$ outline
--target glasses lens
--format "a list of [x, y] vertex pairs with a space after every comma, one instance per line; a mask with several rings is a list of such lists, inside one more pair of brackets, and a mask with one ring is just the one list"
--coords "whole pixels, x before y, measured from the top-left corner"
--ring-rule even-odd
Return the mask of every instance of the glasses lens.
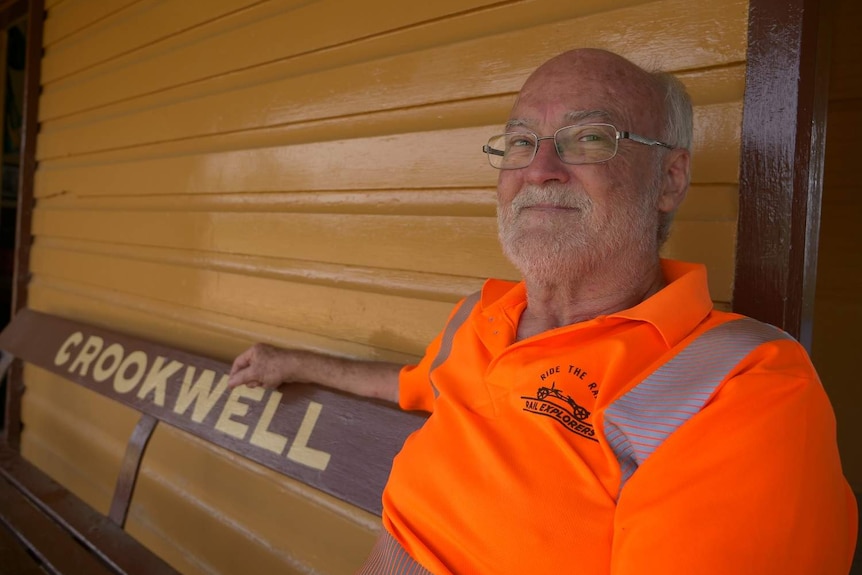
[[613, 126], [605, 124], [592, 124], [588, 125], [571, 126], [560, 129], [556, 134], [555, 139], [561, 158], [565, 162], [571, 164], [584, 164], [602, 162], [611, 159], [617, 151], [617, 144], [616, 131]]
[[499, 169], [517, 169], [529, 165], [535, 155], [537, 143], [536, 138], [533, 134], [523, 133], [507, 133], [490, 138], [485, 150], [492, 166]]

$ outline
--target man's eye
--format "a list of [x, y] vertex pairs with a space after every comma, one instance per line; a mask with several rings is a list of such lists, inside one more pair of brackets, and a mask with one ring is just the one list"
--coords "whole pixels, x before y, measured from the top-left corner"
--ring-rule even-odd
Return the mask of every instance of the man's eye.
[[593, 134], [587, 133], [588, 134], [583, 134], [579, 136], [578, 141], [581, 142], [598, 142], [604, 139], [600, 134], [591, 133]]
[[532, 147], [533, 144], [531, 139], [522, 137], [511, 138], [509, 145], [511, 147]]

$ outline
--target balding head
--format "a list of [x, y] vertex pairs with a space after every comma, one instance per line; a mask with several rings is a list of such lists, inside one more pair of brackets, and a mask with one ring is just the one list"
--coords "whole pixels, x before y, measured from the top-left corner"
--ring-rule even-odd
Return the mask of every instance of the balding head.
[[600, 109], [607, 109], [617, 115], [620, 128], [668, 142], [674, 146], [690, 150], [692, 139], [692, 113], [690, 100], [683, 85], [672, 75], [661, 72], [648, 72], [621, 56], [601, 49], [585, 48], [565, 52], [545, 62], [530, 75], [519, 93], [518, 100], [555, 89], [577, 92], [586, 83], [599, 87], [597, 103], [601, 103]]

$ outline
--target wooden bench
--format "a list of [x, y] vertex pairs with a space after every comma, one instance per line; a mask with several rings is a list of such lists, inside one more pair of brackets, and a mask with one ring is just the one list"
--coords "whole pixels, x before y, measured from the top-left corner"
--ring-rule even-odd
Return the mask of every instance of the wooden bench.
[[107, 517], [97, 512], [25, 460], [19, 452], [7, 446], [0, 447], [0, 574], [53, 573], [89, 573], [168, 574], [177, 572], [123, 530], [140, 465], [153, 430], [160, 422], [174, 426], [375, 514], [381, 513], [381, 496], [393, 459], [407, 435], [424, 423], [424, 416], [402, 412], [392, 406], [359, 399], [310, 385], [289, 385], [277, 391], [246, 388], [226, 389], [229, 365], [134, 337], [31, 310], [21, 310], [0, 336], [0, 350], [138, 410], [142, 414], [128, 441]]

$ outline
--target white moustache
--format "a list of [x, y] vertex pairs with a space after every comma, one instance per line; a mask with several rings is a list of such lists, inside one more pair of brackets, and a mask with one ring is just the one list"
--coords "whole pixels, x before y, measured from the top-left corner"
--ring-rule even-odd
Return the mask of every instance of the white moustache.
[[511, 209], [517, 215], [522, 209], [540, 205], [551, 205], [557, 207], [584, 210], [589, 207], [590, 201], [588, 197], [566, 186], [557, 184], [550, 184], [545, 186], [529, 185], [524, 187], [511, 202]]

